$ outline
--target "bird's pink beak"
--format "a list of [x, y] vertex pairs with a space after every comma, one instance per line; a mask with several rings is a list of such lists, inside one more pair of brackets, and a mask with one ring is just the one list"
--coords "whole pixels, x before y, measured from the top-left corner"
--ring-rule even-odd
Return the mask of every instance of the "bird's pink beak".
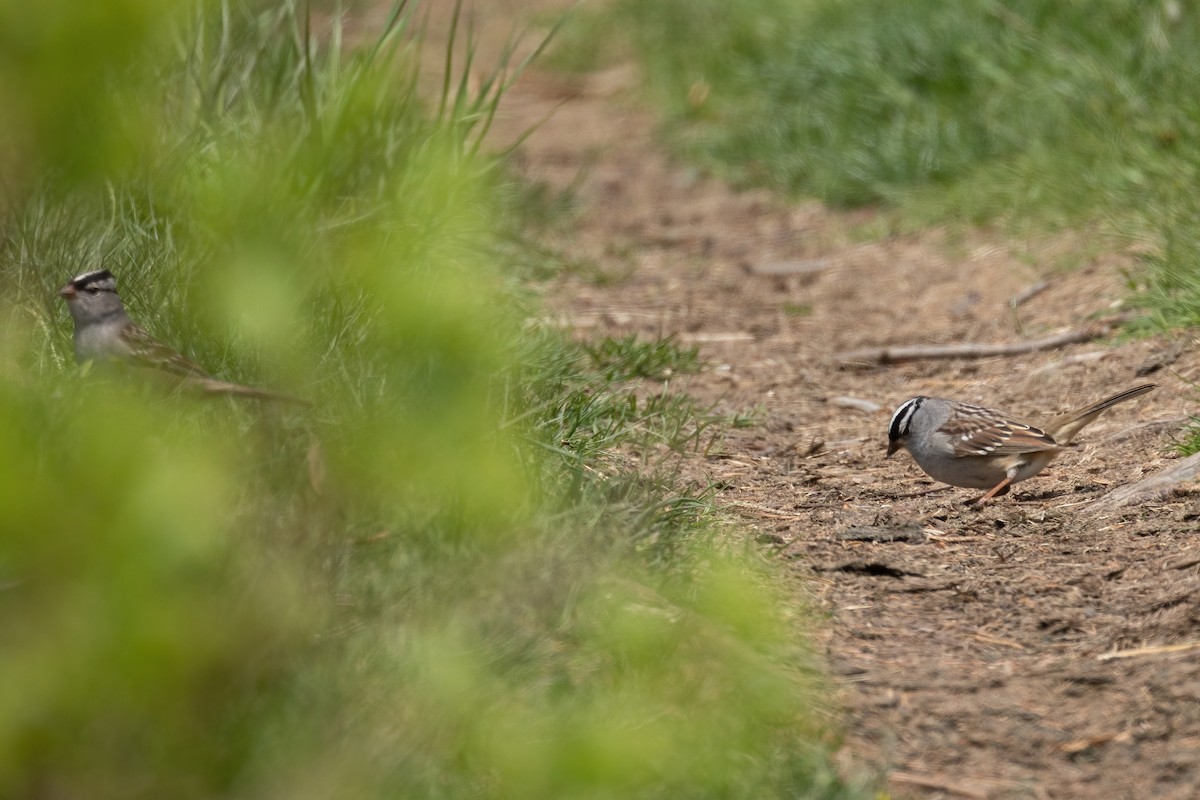
[[77, 295], [77, 291], [72, 284], [67, 284], [59, 290], [58, 294], [62, 297], [69, 299]]

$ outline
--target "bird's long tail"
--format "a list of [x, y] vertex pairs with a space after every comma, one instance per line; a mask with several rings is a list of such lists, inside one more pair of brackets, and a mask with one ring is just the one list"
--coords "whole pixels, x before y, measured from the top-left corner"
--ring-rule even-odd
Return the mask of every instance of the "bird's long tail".
[[197, 390], [210, 395], [221, 395], [236, 396], [290, 403], [307, 406], [312, 403], [301, 398], [281, 392], [227, 382], [211, 378], [197, 379], [187, 382], [194, 385]]
[[1128, 401], [1147, 393], [1156, 387], [1156, 383], [1148, 383], [1124, 391], [1099, 401], [1084, 408], [1063, 415], [1055, 420], [1048, 429], [1053, 430], [1052, 436], [1059, 444], [1067, 444], [1084, 427], [1092, 422], [1104, 411], [1120, 403]]

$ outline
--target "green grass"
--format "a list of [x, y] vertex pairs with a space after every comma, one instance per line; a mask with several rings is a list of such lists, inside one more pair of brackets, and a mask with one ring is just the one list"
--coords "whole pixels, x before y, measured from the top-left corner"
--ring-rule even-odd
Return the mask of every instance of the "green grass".
[[607, 380], [614, 382], [637, 378], [664, 380], [676, 374], [696, 373], [699, 368], [698, 347], [681, 348], [670, 339], [662, 339], [650, 342], [641, 341], [634, 333], [620, 339], [606, 338], [597, 343], [584, 346], [594, 365]]
[[1197, 67], [1193, 24], [1168, 22], [1161, 7], [1114, 0], [1095, 4], [952, 2], [938, 0], [910, 3], [754, 0], [737, 5], [668, 1], [660, 3], [619, 2], [584, 25], [577, 38], [596, 33], [595, 23], [618, 24], [633, 35], [632, 53], [645, 62], [655, 96], [663, 101], [677, 141], [688, 152], [734, 177], [820, 198], [836, 206], [903, 201], [925, 187], [951, 193], [941, 210], [984, 217], [1028, 203], [1057, 211], [1091, 211], [1111, 195], [1148, 180], [1139, 163], [1169, 150], [1191, 124], [1186, 108], [1170, 102], [1187, 96], [1188, 75]]
[[605, 60], [633, 59], [643, 65], [651, 98], [663, 112], [665, 134], [676, 149], [734, 182], [769, 186], [785, 193], [818, 198], [835, 207], [873, 205], [886, 209], [900, 230], [936, 225], [1005, 224], [1034, 235], [1066, 226], [1084, 226], [1103, 235], [1110, 250], [1136, 240], [1148, 268], [1134, 277], [1134, 294], [1161, 326], [1195, 325], [1200, 319], [1200, 256], [1194, 188], [1200, 164], [1200, 107], [1192, 85], [1200, 69], [1200, 25], [1180, 6], [1117, 0], [1087, 3], [922, 0], [918, 3], [752, 0], [736, 4], [675, 0], [652, 3], [619, 0], [577, 16], [560, 41], [554, 62], [568, 69], [590, 68]]
[[1200, 419], [1194, 416], [1192, 416], [1190, 425], [1182, 433], [1182, 439], [1176, 444], [1175, 449], [1178, 454], [1182, 456], [1190, 456], [1200, 451]]
[[[725, 420], [673, 390], [667, 378], [697, 368], [696, 353], [670, 342], [606, 341], [584, 347], [525, 321], [541, 316], [521, 284], [546, 254], [528, 242], [561, 211], [511, 185], [501, 162], [478, 148], [513, 64], [499, 64], [480, 92], [449, 79], [440, 97], [418, 98], [416, 7], [405, 9], [378, 38], [345, 50], [338, 25], [285, 4], [227, 2], [191, 8], [134, 0], [106, 13], [42, 14], [25, 4], [0, 4], [0, 36], [40, 47], [0, 47], [4, 193], [0, 216], [0, 275], [9, 289], [0, 305], [0, 598], [0, 795], [88, 797], [864, 797], [832, 770], [823, 683], [805, 639], [812, 622], [793, 582], [714, 516], [710, 487], [685, 483], [675, 470], [681, 451], [709, 445]], [[110, 267], [134, 316], [223, 378], [271, 385], [311, 400], [311, 409], [189, 397], [96, 371], [81, 376], [70, 354], [70, 321], [54, 291], [76, 271]], [[458, 40], [456, 64], [471, 60], [471, 43]]]

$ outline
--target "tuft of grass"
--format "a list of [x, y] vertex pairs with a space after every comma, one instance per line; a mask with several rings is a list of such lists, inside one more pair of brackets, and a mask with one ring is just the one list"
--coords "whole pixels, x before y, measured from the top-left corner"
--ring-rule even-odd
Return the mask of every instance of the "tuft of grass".
[[618, 382], [638, 378], [665, 380], [675, 375], [695, 373], [699, 368], [699, 352], [697, 347], [682, 348], [670, 337], [647, 342], [642, 340], [635, 334], [618, 339], [607, 337], [597, 343], [584, 345], [584, 349], [602, 376], [610, 382]]
[[1200, 418], [1192, 416], [1190, 425], [1182, 431], [1182, 437], [1180, 441], [1176, 443], [1174, 450], [1181, 456], [1190, 456], [1200, 451]]
[[[656, 453], [659, 447], [675, 453], [704, 448], [718, 438], [726, 418], [700, 406], [687, 395], [648, 385], [698, 368], [698, 350], [678, 347], [671, 338], [647, 342], [634, 335], [621, 339], [606, 338], [597, 343], [564, 345], [557, 334], [547, 333], [529, 342], [532, 348], [521, 357], [524, 374], [519, 383], [527, 388], [523, 412], [515, 421], [532, 420], [524, 434], [540, 448], [560, 454], [579, 467], [600, 464], [623, 452], [625, 458], [638, 453]], [[652, 473], [654, 465], [643, 462], [642, 467]]]
[[[1143, 212], [1146, 220], [1132, 234], [1144, 242], [1142, 262], [1145, 269], [1130, 277], [1131, 289], [1138, 304], [1149, 313], [1149, 327], [1163, 329], [1200, 327], [1200, 236], [1195, 227], [1195, 214], [1200, 210], [1187, 176], [1163, 177], [1155, 194], [1147, 199]], [[1194, 173], [1200, 168], [1200, 146], [1195, 151]]]

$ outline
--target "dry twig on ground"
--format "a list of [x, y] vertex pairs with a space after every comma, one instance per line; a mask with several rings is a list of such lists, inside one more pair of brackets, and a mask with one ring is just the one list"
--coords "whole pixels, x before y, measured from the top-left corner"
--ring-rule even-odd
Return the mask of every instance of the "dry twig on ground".
[[860, 349], [836, 354], [834, 358], [843, 368], [867, 367], [915, 360], [1000, 357], [1020, 355], [1088, 341], [1107, 335], [1130, 319], [1127, 314], [1093, 322], [1085, 327], [1050, 336], [1021, 342], [994, 344], [978, 343], [963, 343], [939, 345], [902, 345]]
[[1092, 504], [1089, 509], [1094, 512], [1104, 512], [1142, 503], [1151, 500], [1163, 500], [1187, 484], [1194, 483], [1200, 473], [1200, 453], [1196, 453], [1173, 464], [1168, 468], [1138, 482], [1118, 487]]

